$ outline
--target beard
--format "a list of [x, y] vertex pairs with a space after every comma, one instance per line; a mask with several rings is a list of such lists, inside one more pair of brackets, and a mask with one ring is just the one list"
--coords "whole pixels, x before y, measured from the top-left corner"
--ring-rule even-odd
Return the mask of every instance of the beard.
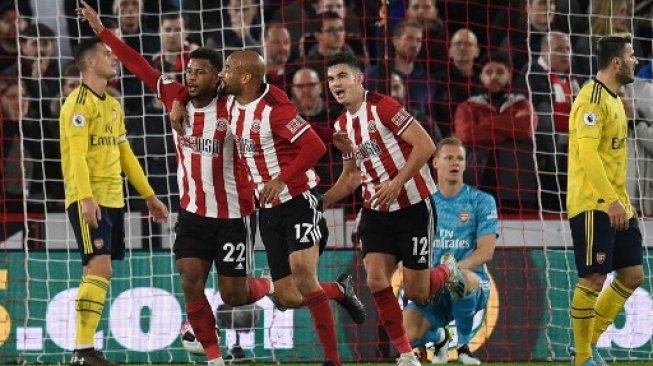
[[634, 82], [635, 79], [633, 73], [626, 67], [624, 62], [624, 65], [620, 68], [619, 72], [616, 76], [617, 82], [618, 82], [622, 85], [626, 85]]

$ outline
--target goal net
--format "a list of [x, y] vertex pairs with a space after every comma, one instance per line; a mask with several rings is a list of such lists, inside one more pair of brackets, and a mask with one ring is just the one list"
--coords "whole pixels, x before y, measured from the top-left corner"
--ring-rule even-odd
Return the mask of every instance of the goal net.
[[[182, 80], [189, 50], [202, 45], [230, 51], [243, 49], [260, 50], [268, 65], [267, 81], [284, 89], [320, 136], [328, 140], [330, 128], [341, 109], [330, 94], [325, 81], [324, 55], [344, 48], [360, 57], [366, 64], [366, 88], [394, 96], [415, 116], [434, 139], [454, 135], [464, 140], [468, 153], [466, 182], [494, 194], [500, 213], [500, 234], [493, 260], [488, 265], [493, 284], [487, 309], [476, 316], [471, 350], [481, 361], [568, 360], [572, 338], [569, 308], [576, 277], [570, 232], [565, 213], [567, 122], [570, 104], [582, 84], [596, 74], [596, 37], [615, 31], [632, 31], [639, 63], [637, 81], [622, 92], [631, 123], [629, 131], [629, 190], [638, 211], [644, 242], [644, 282], [597, 344], [609, 359], [653, 360], [653, 310], [649, 230], [653, 199], [649, 186], [653, 178], [652, 130], [653, 75], [650, 68], [652, 2], [544, 0], [351, 0], [90, 0], [104, 22], [160, 70]], [[74, 301], [82, 270], [79, 253], [65, 211], [59, 147], [59, 110], [64, 97], [79, 84], [79, 73], [72, 65], [73, 49], [81, 37], [91, 36], [90, 28], [75, 17], [75, 1], [18, 1], [16, 7], [0, 5], [0, 96], [2, 111], [0, 186], [0, 362], [68, 362], [74, 345], [75, 325]], [[132, 187], [125, 185], [127, 259], [114, 263], [113, 277], [94, 345], [117, 363], [172, 363], [203, 362], [205, 357], [189, 354], [182, 346], [179, 332], [186, 319], [183, 295], [171, 248], [179, 204], [173, 136], [160, 101], [123, 67], [107, 91], [119, 97], [125, 111], [128, 138], [158, 196], [171, 208], [171, 220], [159, 226], [148, 220], [144, 204]], [[223, 305], [213, 273], [205, 291], [216, 311], [223, 354], [260, 361], [319, 362], [323, 355], [307, 309], [277, 311], [266, 297], [252, 307], [231, 309]], [[352, 197], [325, 213], [331, 234], [318, 271], [321, 280], [333, 280], [342, 272], [352, 273], [369, 318], [365, 324], [357, 327], [340, 307], [333, 304], [340, 352], [345, 361], [389, 360], [397, 356], [378, 320], [372, 296], [365, 284], [365, 273], [355, 230], [360, 198]], [[502, 104], [488, 103], [471, 111], [478, 120], [465, 119], [461, 107], [470, 97], [478, 101], [487, 93], [483, 72], [487, 63], [506, 63], [511, 73]], [[343, 166], [338, 152], [331, 146], [317, 165], [323, 191], [336, 181]], [[257, 236], [254, 275], [267, 273], [267, 261], [261, 241]]]

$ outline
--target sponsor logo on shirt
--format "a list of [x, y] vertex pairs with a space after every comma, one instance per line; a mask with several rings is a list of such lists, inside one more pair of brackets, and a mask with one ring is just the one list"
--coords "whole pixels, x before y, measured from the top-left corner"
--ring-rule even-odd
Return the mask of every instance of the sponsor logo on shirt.
[[209, 156], [217, 156], [221, 154], [222, 145], [220, 141], [216, 139], [202, 138], [194, 136], [179, 136], [179, 143], [180, 147], [186, 150], [190, 150], [191, 152], [198, 153]]
[[237, 144], [240, 154], [246, 156], [253, 156], [256, 152], [257, 151], [256, 144], [254, 140], [240, 137], [241, 138], [237, 138]]
[[120, 139], [114, 136], [105, 136], [91, 135], [90, 138], [90, 145], [93, 146], [113, 146], [118, 144]]
[[365, 141], [359, 145], [356, 152], [356, 156], [357, 160], [364, 160], [369, 158], [373, 156], [379, 156], [381, 152], [381, 149], [379, 145], [376, 140], [372, 139]]

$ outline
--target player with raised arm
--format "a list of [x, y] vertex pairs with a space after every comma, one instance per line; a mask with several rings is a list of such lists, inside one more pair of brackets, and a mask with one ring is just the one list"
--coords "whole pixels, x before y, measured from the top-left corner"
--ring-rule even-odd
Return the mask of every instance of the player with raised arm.
[[453, 137], [448, 137], [439, 142], [433, 162], [438, 177], [437, 190], [433, 195], [436, 206], [438, 221], [435, 229], [435, 249], [433, 253], [433, 262], [438, 263], [450, 260], [451, 256], [456, 260], [464, 281], [453, 287], [449, 287], [427, 306], [422, 306], [410, 301], [404, 312], [404, 321], [411, 344], [415, 347], [421, 347], [432, 341], [437, 346], [433, 363], [446, 363], [448, 359], [448, 335], [445, 328], [451, 320], [455, 320], [457, 332], [457, 351], [459, 361], [467, 365], [477, 365], [481, 362], [472, 356], [468, 345], [471, 339], [474, 315], [486, 307], [490, 292], [490, 282], [486, 264], [492, 259], [498, 233], [498, 221], [496, 204], [494, 198], [488, 194], [463, 183], [463, 173], [465, 169], [466, 155], [461, 141]]
[[254, 303], [271, 292], [271, 281], [267, 278], [249, 278], [253, 247], [250, 217], [254, 213], [253, 187], [247, 175], [246, 167], [235, 149], [234, 138], [229, 129], [225, 98], [218, 98], [217, 87], [220, 81], [221, 55], [215, 50], [202, 48], [192, 51], [186, 70], [187, 87], [167, 76], [162, 75], [148, 64], [145, 58], [129, 47], [103, 26], [94, 10], [82, 1], [83, 5], [78, 11], [88, 22], [96, 34], [109, 45], [127, 68], [144, 82], [163, 102], [167, 110], [171, 110], [173, 102], [190, 98], [190, 102], [184, 103], [189, 119], [181, 134], [173, 131], [178, 161], [178, 177], [180, 190], [181, 208], [175, 228], [176, 236], [173, 248], [182, 282], [188, 319], [197, 340], [201, 343], [210, 365], [224, 365], [215, 328], [215, 318], [204, 292], [206, 280], [214, 262], [219, 276], [220, 295], [226, 304], [236, 306]]
[[435, 214], [431, 196], [436, 188], [426, 163], [435, 151], [434, 143], [418, 122], [396, 101], [388, 96], [366, 91], [363, 86], [363, 65], [354, 55], [344, 52], [330, 57], [327, 62], [329, 87], [337, 102], [345, 106], [346, 110], [335, 123], [334, 143], [343, 153], [343, 171], [337, 182], [324, 196], [324, 207], [328, 207], [350, 194], [363, 182], [363, 206], [359, 227], [364, 263], [367, 274], [367, 284], [373, 295], [381, 321], [392, 343], [400, 353], [399, 366], [420, 365], [413, 352], [402, 321], [402, 313], [391, 287], [391, 278], [399, 262], [403, 260], [404, 276], [403, 284], [406, 297], [420, 304], [428, 303], [444, 286], [447, 281], [458, 282], [458, 278], [450, 277], [451, 269], [444, 264], [431, 269], [431, 250]]
[[308, 307], [324, 351], [324, 365], [341, 365], [337, 344], [333, 314], [328, 299], [334, 299], [347, 310], [354, 321], [360, 325], [365, 319], [365, 310], [355, 294], [350, 274], [341, 275], [336, 282], [318, 282], [317, 275], [318, 258], [326, 242], [328, 233], [318, 195], [314, 190], [319, 178], [312, 167], [326, 150], [323, 143], [307, 122], [300, 117], [295, 107], [284, 92], [272, 85], [264, 83], [265, 64], [260, 54], [250, 51], [236, 51], [229, 56], [220, 75], [222, 79], [221, 92], [229, 95], [227, 103], [232, 131], [235, 135], [240, 154], [244, 157], [260, 203], [259, 226], [274, 284], [276, 302], [283, 307]]
[[65, 186], [65, 206], [80, 251], [83, 267], [83, 276], [77, 294], [75, 309], [77, 327], [74, 352], [71, 363], [75, 365], [107, 366], [114, 364], [105, 359], [101, 352], [95, 349], [95, 335], [104, 307], [107, 291], [112, 274], [112, 260], [122, 260], [125, 254], [124, 205], [122, 172], [145, 200], [149, 211], [156, 222], [164, 222], [168, 216], [167, 207], [157, 198], [127, 140], [123, 111], [119, 102], [106, 92], [107, 82], [117, 75], [117, 61], [113, 53], [99, 38], [82, 41], [76, 50], [75, 62], [82, 75], [82, 84], [71, 92], [63, 104], [60, 114], [60, 125], [62, 168]]
[[[599, 70], [597, 76], [584, 86], [573, 103], [569, 119], [569, 148], [567, 206], [579, 280], [575, 288], [571, 305], [571, 311], [576, 365], [595, 366], [607, 366], [596, 347], [599, 338], [623, 308], [626, 301], [642, 283], [644, 276], [642, 261], [642, 238], [638, 223], [626, 189], [628, 132], [627, 119], [623, 104], [618, 94], [622, 87], [634, 81], [634, 70], [638, 63], [632, 45], [632, 34], [614, 34], [601, 37], [597, 43], [597, 62]], [[616, 271], [616, 278], [602, 290], [607, 274]]]

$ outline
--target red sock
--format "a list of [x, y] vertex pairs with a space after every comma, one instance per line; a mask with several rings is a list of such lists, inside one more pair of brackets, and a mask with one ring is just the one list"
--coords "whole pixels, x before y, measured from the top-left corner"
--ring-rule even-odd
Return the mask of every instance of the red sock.
[[[332, 300], [339, 301], [343, 301], [345, 297], [344, 293], [336, 282], [320, 282], [319, 285], [323, 290], [328, 300]], [[304, 298], [303, 303], [302, 301], [302, 306], [307, 306], [307, 298]]]
[[306, 296], [304, 301], [310, 312], [323, 349], [325, 358], [339, 364], [340, 358], [337, 346], [335, 327], [333, 313], [329, 301], [324, 291], [321, 289]]
[[403, 323], [402, 313], [397, 300], [392, 290], [392, 287], [388, 287], [373, 294], [374, 299], [377, 307], [379, 318], [392, 343], [396, 348], [400, 354], [410, 352], [412, 351]]
[[249, 296], [249, 304], [252, 304], [267, 295], [270, 290], [271, 284], [271, 280], [267, 278], [248, 278]]
[[450, 269], [444, 265], [440, 265], [430, 270], [430, 294], [434, 295], [444, 288], [446, 282], [449, 278], [450, 274]]
[[202, 300], [192, 304], [186, 303], [186, 309], [189, 323], [193, 329], [196, 338], [203, 348], [208, 360], [212, 360], [221, 356], [221, 352], [215, 328], [216, 323], [213, 312], [207, 299], [203, 296]]
[[324, 291], [326, 297], [330, 300], [334, 300], [339, 302], [344, 300], [345, 296], [344, 292], [341, 289], [339, 285], [335, 282], [319, 282], [320, 285]]

